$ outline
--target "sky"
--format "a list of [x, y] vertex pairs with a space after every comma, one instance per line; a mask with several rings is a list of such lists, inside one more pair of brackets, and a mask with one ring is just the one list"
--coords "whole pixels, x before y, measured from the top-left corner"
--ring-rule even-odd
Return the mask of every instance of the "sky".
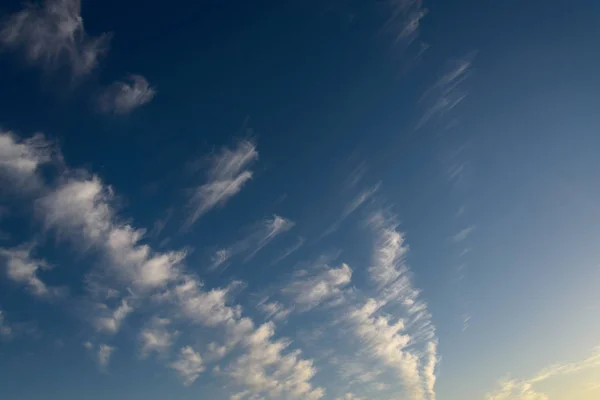
[[600, 53], [598, 49], [600, 5], [593, 1], [357, 0], [206, 0], [168, 4], [152, 1], [44, 0], [27, 3], [7, 0], [0, 7], [0, 397], [13, 400], [129, 399], [496, 400], [592, 400], [600, 398], [600, 213], [600, 113]]

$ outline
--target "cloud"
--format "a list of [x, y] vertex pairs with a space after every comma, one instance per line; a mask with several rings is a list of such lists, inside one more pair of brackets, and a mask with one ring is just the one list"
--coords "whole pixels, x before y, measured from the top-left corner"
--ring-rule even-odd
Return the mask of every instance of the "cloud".
[[330, 300], [338, 300], [343, 299], [343, 294], [342, 289], [350, 283], [352, 275], [352, 271], [347, 264], [343, 264], [338, 268], [332, 268], [325, 266], [315, 276], [307, 276], [303, 275], [282, 289], [282, 293], [292, 296], [293, 302], [298, 308], [305, 311], [315, 307], [324, 302]]
[[340, 397], [337, 397], [336, 400], [361, 400], [364, 398], [360, 397], [359, 397], [349, 392]]
[[453, 236], [452, 235], [452, 240], [454, 243], [458, 243], [462, 242], [468, 238], [468, 236], [477, 228], [473, 225], [463, 229], [457, 233]]
[[6, 319], [4, 311], [0, 308], [0, 339], [10, 339], [13, 335], [13, 329], [11, 325]]
[[256, 328], [250, 318], [244, 317], [240, 306], [229, 305], [230, 295], [237, 284], [233, 284], [227, 287], [205, 291], [202, 284], [195, 278], [187, 276], [180, 284], [164, 293], [163, 298], [172, 302], [177, 308], [183, 317], [202, 326], [224, 330], [223, 345], [216, 343], [209, 344], [209, 351], [221, 358], [236, 347], [240, 347], [241, 353], [238, 357], [233, 357], [223, 370], [241, 390], [236, 392], [239, 397], [258, 395], [273, 399], [288, 398], [318, 399], [322, 397], [323, 389], [314, 388], [310, 382], [316, 371], [311, 361], [302, 359], [298, 350], [285, 352], [292, 342], [286, 339], [273, 339], [275, 327], [271, 322]]
[[110, 361], [111, 357], [115, 351], [116, 349], [115, 347], [107, 345], [108, 344], [102, 344], [98, 346], [97, 357], [98, 364], [103, 368], [107, 367]]
[[39, 186], [38, 178], [36, 174], [41, 166], [45, 164], [50, 163], [55, 155], [55, 150], [50, 142], [41, 134], [37, 134], [29, 138], [22, 140], [9, 131], [0, 131], [0, 178], [8, 179], [11, 185], [18, 185], [20, 189], [34, 188]]
[[94, 324], [97, 330], [106, 333], [113, 334], [118, 331], [123, 320], [133, 311], [133, 307], [126, 300], [122, 300], [113, 312], [104, 304], [98, 304], [97, 308], [100, 315], [95, 317]]
[[391, 10], [391, 15], [386, 24], [386, 28], [394, 35], [396, 42], [401, 43], [408, 46], [418, 37], [421, 19], [427, 14], [427, 9], [422, 8], [422, 0], [387, 0]]
[[293, 221], [277, 215], [274, 215], [256, 224], [247, 236], [227, 247], [217, 250], [212, 259], [211, 269], [215, 269], [227, 262], [233, 257], [242, 253], [248, 253], [245, 259], [246, 262], [255, 255], [268, 244], [277, 236], [288, 231], [293, 228], [295, 224]]
[[427, 109], [417, 124], [416, 129], [420, 129], [424, 125], [433, 118], [445, 115], [458, 105], [467, 95], [466, 91], [461, 88], [462, 84], [469, 75], [473, 60], [477, 52], [472, 52], [461, 58], [453, 60], [447, 67], [445, 72], [434, 85], [427, 89], [419, 101], [428, 104]]
[[80, 0], [47, 0], [41, 5], [28, 5], [22, 10], [9, 16], [3, 22], [0, 28], [0, 45], [7, 48], [22, 50], [29, 62], [51, 69], [55, 69], [63, 65], [67, 66], [76, 77], [89, 73], [97, 66], [99, 58], [107, 52], [110, 38], [109, 34], [103, 34], [97, 37], [89, 37], [85, 31], [81, 14], [81, 7]]
[[156, 317], [152, 319], [150, 326], [143, 329], [140, 334], [139, 338], [141, 346], [140, 353], [142, 358], [147, 358], [150, 354], [155, 353], [160, 355], [164, 355], [172, 345], [176, 336], [178, 335], [178, 331], [172, 331], [167, 330], [167, 326], [171, 323], [169, 319], [158, 318]]
[[245, 338], [243, 344], [246, 352], [233, 362], [226, 370], [227, 374], [237, 383], [247, 388], [248, 394], [265, 395], [271, 399], [278, 399], [282, 398], [315, 400], [324, 397], [324, 392], [322, 388], [313, 388], [310, 381], [317, 371], [311, 360], [300, 359], [300, 351], [291, 351], [284, 354], [284, 350], [290, 346], [291, 342], [285, 339], [274, 340], [275, 325], [270, 322], [262, 325]]
[[266, 319], [280, 320], [284, 320], [288, 317], [292, 310], [286, 307], [277, 301], [269, 302], [267, 297], [258, 303], [258, 309], [265, 314]]
[[[419, 291], [413, 287], [408, 266], [405, 260], [408, 249], [403, 234], [397, 230], [398, 225], [395, 216], [378, 211], [369, 218], [368, 225], [375, 234], [375, 238], [371, 265], [368, 269], [369, 275], [377, 288], [377, 296], [366, 300], [361, 306], [350, 308], [346, 314], [346, 319], [353, 328], [353, 332], [363, 345], [364, 353], [380, 361], [397, 372], [410, 400], [435, 399], [435, 372], [438, 361], [435, 329], [425, 303], [419, 299]], [[382, 313], [383, 307], [401, 307], [405, 317], [392, 322], [387, 315]]]
[[344, 220], [358, 209], [362, 205], [373, 197], [375, 193], [379, 190], [381, 184], [380, 182], [372, 187], [366, 189], [361, 192], [349, 203], [345, 207], [337, 221], [332, 224], [323, 234], [322, 236], [326, 236], [336, 231]]
[[189, 346], [185, 346], [180, 349], [179, 355], [176, 361], [172, 362], [169, 366], [178, 372], [183, 381], [184, 385], [188, 386], [192, 384], [205, 369], [203, 361], [199, 353], [195, 352], [193, 348]]
[[52, 268], [45, 260], [35, 259], [31, 255], [33, 244], [23, 246], [9, 249], [0, 248], [0, 255], [6, 259], [6, 264], [7, 276], [13, 281], [20, 284], [26, 285], [29, 291], [35, 296], [47, 298], [59, 297], [65, 294], [64, 288], [52, 287], [47, 286], [38, 276], [39, 270], [47, 270]]
[[258, 153], [255, 145], [252, 141], [246, 140], [241, 141], [232, 149], [224, 147], [216, 154], [210, 158], [210, 167], [207, 173], [207, 177], [208, 181], [194, 190], [189, 202], [192, 212], [187, 221], [185, 227], [189, 227], [201, 216], [215, 207], [224, 205], [229, 199], [241, 191], [243, 187], [253, 176], [252, 172], [247, 169], [252, 163], [258, 159]]
[[590, 369], [600, 367], [600, 347], [595, 349], [591, 356], [583, 360], [577, 362], [562, 364], [555, 364], [543, 369], [532, 378], [525, 380], [511, 379], [501, 382], [498, 389], [493, 393], [488, 393], [485, 400], [549, 400], [548, 395], [538, 392], [534, 389], [534, 385], [555, 377], [575, 374]]
[[97, 100], [100, 112], [117, 114], [121, 115], [130, 113], [135, 109], [148, 103], [154, 98], [156, 91], [142, 75], [130, 75], [126, 81], [116, 81], [102, 91]]
[[287, 248], [283, 250], [279, 256], [271, 262], [271, 266], [275, 265], [282, 261], [292, 254], [305, 244], [305, 239], [302, 237], [298, 237], [297, 241], [293, 244]]
[[132, 225], [119, 221], [111, 204], [114, 196], [111, 186], [105, 186], [98, 177], [69, 179], [38, 202], [38, 210], [43, 216], [46, 228], [53, 228], [61, 235], [65, 235], [73, 240], [77, 240], [78, 246], [93, 247], [102, 251], [109, 269], [119, 280], [140, 290], [147, 290], [162, 287], [168, 282], [175, 280], [179, 274], [179, 266], [186, 255], [185, 251], [155, 252], [147, 245], [139, 243], [146, 232], [135, 228]]

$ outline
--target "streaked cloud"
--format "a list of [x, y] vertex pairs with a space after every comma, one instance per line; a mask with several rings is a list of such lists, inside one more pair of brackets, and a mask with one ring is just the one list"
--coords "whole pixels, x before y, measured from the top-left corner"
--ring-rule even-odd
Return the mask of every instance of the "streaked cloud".
[[181, 348], [177, 359], [168, 366], [173, 369], [180, 375], [183, 381], [184, 385], [189, 386], [194, 382], [205, 369], [203, 361], [199, 353], [189, 346], [186, 346]]
[[282, 261], [295, 252], [303, 246], [306, 240], [302, 237], [298, 237], [297, 241], [295, 243], [288, 247], [284, 249], [278, 257], [272, 261], [270, 265], [272, 266], [277, 264]]
[[38, 178], [36, 174], [41, 166], [52, 161], [55, 151], [53, 145], [45, 138], [43, 134], [36, 134], [29, 138], [21, 139], [10, 131], [0, 131], [0, 178], [8, 179], [10, 185], [16, 185], [15, 189], [23, 189], [34, 188], [39, 186]]
[[295, 224], [293, 221], [277, 215], [274, 215], [259, 222], [252, 227], [249, 234], [231, 245], [217, 250], [213, 256], [211, 262], [211, 269], [215, 269], [223, 265], [229, 261], [234, 257], [241, 254], [247, 254], [244, 260], [248, 261], [273, 240], [277, 236], [288, 231], [293, 228]]
[[397, 43], [401, 43], [407, 46], [411, 44], [418, 37], [421, 19], [423, 19], [427, 13], [427, 9], [423, 8], [422, 4], [422, 0], [387, 0], [391, 11], [391, 15], [388, 20], [385, 27], [394, 36]]
[[116, 348], [112, 346], [105, 344], [100, 344], [98, 347], [96, 355], [97, 357], [97, 361], [100, 367], [105, 369], [108, 365], [112, 356], [116, 350]]
[[30, 293], [36, 296], [46, 298], [54, 298], [64, 295], [66, 292], [65, 288], [51, 287], [44, 283], [39, 276], [39, 270], [48, 270], [52, 268], [45, 260], [37, 259], [32, 256], [34, 244], [28, 244], [23, 246], [8, 249], [0, 248], [0, 257], [4, 258], [6, 262], [6, 271], [7, 275], [12, 281], [26, 286]]
[[592, 355], [585, 359], [576, 362], [561, 364], [554, 364], [541, 370], [534, 377], [525, 380], [513, 379], [504, 380], [499, 384], [499, 388], [495, 392], [486, 394], [486, 400], [548, 400], [549, 396], [536, 390], [533, 386], [556, 377], [575, 374], [594, 368], [600, 367], [600, 346], [593, 351]]
[[179, 332], [175, 330], [169, 331], [168, 327], [170, 323], [169, 319], [154, 317], [149, 326], [145, 327], [140, 333], [139, 337], [140, 343], [140, 354], [142, 358], [146, 358], [153, 353], [160, 355], [165, 355], [172, 345]]
[[98, 315], [94, 318], [94, 324], [97, 330], [106, 333], [113, 334], [118, 331], [124, 319], [133, 311], [133, 307], [129, 304], [127, 300], [122, 300], [118, 306], [113, 311], [106, 304], [99, 304], [95, 307]]
[[308, 270], [282, 289], [282, 293], [291, 296], [293, 304], [300, 310], [305, 311], [315, 307], [320, 304], [327, 301], [338, 301], [342, 300], [343, 292], [343, 288], [350, 283], [352, 275], [352, 271], [348, 265], [343, 264], [338, 268], [326, 266], [321, 267], [313, 276]]
[[476, 228], [475, 224], [465, 228], [461, 230], [454, 235], [452, 237], [452, 241], [455, 243], [460, 243], [466, 240]]
[[276, 301], [268, 301], [268, 298], [264, 298], [264, 299], [260, 301], [257, 307], [265, 316], [267, 320], [271, 319], [276, 321], [281, 320], [285, 320], [291, 313], [292, 309], [286, 307], [282, 304]]
[[124, 283], [129, 283], [141, 291], [160, 287], [178, 277], [180, 264], [186, 255], [185, 251], [156, 252], [148, 245], [139, 243], [145, 234], [144, 230], [136, 229], [132, 225], [119, 221], [111, 204], [114, 196], [111, 186], [105, 186], [98, 177], [69, 179], [50, 193], [38, 201], [38, 211], [43, 217], [47, 229], [55, 229], [59, 235], [78, 241], [78, 246], [91, 247], [101, 250], [106, 259], [107, 265], [114, 276]]
[[135, 109], [148, 103], [153, 99], [156, 94], [156, 89], [150, 85], [148, 81], [143, 76], [134, 74], [129, 76], [127, 80], [114, 82], [102, 91], [97, 100], [98, 107], [101, 112], [121, 115], [130, 113]]
[[247, 168], [258, 159], [258, 153], [254, 142], [247, 140], [241, 140], [235, 147], [231, 148], [224, 147], [216, 154], [210, 158], [210, 167], [207, 173], [207, 182], [194, 190], [190, 199], [189, 205], [192, 211], [186, 223], [186, 227], [190, 226], [201, 216], [215, 207], [224, 205], [230, 198], [239, 193], [245, 184], [252, 178], [253, 173]]
[[5, 313], [0, 307], [0, 339], [6, 339], [4, 340], [10, 339], [13, 335], [13, 329], [11, 325], [8, 321], [5, 315]]
[[97, 37], [91, 37], [86, 33], [81, 15], [81, 5], [80, 0], [45, 0], [42, 5], [29, 4], [21, 11], [8, 16], [2, 24], [0, 31], [0, 44], [5, 48], [22, 50], [27, 60], [33, 64], [37, 64], [48, 69], [57, 69], [63, 66], [68, 67], [75, 76], [85, 75], [93, 70], [97, 65], [99, 60], [108, 50], [110, 35], [104, 34]]
[[463, 89], [462, 84], [469, 75], [472, 63], [477, 52], [471, 52], [465, 56], [451, 61], [447, 67], [444, 73], [435, 84], [430, 87], [421, 97], [420, 102], [426, 105], [426, 110], [417, 124], [416, 129], [420, 129], [429, 121], [434, 118], [446, 115], [462, 101], [466, 98], [467, 92]]
[[336, 231], [344, 220], [375, 195], [381, 186], [381, 181], [375, 185], [362, 191], [357, 195], [346, 205], [341, 214], [339, 218], [324, 232], [322, 236], [326, 236]]
[[[419, 291], [413, 287], [409, 269], [405, 261], [408, 250], [403, 234], [397, 230], [398, 224], [394, 215], [380, 211], [373, 214], [368, 221], [368, 225], [375, 234], [375, 239], [371, 266], [368, 268], [369, 276], [377, 287], [377, 296], [369, 298], [361, 305], [351, 307], [346, 314], [346, 318], [352, 327], [356, 336], [362, 343], [364, 353], [381, 361], [396, 372], [401, 379], [408, 398], [412, 400], [435, 399], [436, 368], [438, 361], [435, 331], [426, 303], [419, 299]], [[400, 307], [403, 311], [404, 317], [393, 321], [381, 311], [386, 307]]]

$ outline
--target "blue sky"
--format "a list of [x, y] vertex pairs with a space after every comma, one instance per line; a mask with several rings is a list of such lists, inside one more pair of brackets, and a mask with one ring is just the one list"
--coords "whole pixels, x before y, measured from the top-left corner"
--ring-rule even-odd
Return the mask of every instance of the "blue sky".
[[0, 395], [8, 399], [224, 399], [591, 400], [600, 397], [600, 300], [597, 288], [600, 275], [600, 170], [597, 101], [600, 91], [597, 17], [600, 11], [595, 1], [420, 1], [416, 0], [238, 1], [221, 0], [180, 3], [50, 0], [25, 5], [13, 0], [2, 3], [0, 38]]

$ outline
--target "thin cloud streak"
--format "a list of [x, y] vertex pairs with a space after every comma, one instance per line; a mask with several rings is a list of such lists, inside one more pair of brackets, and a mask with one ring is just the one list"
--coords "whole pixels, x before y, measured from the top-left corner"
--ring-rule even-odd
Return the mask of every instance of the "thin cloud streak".
[[184, 226], [184, 229], [191, 227], [201, 216], [215, 207], [224, 205], [227, 201], [241, 191], [245, 184], [252, 179], [253, 173], [247, 168], [258, 159], [258, 153], [256, 149], [256, 145], [251, 141], [247, 140], [243, 140], [232, 149], [224, 147], [219, 152], [210, 158], [210, 167], [207, 173], [207, 182], [193, 190], [189, 203], [191, 213]]
[[103, 34], [97, 37], [89, 37], [84, 28], [80, 0], [47, 0], [41, 5], [29, 4], [22, 10], [7, 17], [0, 27], [0, 45], [6, 48], [23, 51], [27, 60], [33, 64], [38, 64], [47, 69], [55, 70], [66, 64], [74, 76], [80, 76], [90, 73], [97, 65], [99, 60], [108, 50], [110, 34]]

